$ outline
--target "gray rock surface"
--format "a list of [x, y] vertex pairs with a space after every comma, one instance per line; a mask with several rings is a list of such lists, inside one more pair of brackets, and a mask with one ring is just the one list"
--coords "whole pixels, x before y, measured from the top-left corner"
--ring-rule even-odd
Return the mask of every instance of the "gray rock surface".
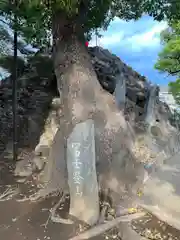
[[94, 138], [94, 124], [92, 120], [87, 120], [87, 121], [77, 124], [73, 130], [67, 141], [67, 159], [68, 177], [68, 181], [70, 192], [71, 199], [70, 200], [70, 214], [74, 216], [79, 220], [86, 222], [88, 224], [92, 225], [96, 223], [99, 217], [99, 204], [98, 187], [96, 171], [95, 141]]
[[120, 223], [122, 224], [119, 224], [119, 232], [118, 236], [123, 240], [148, 240], [144, 237], [142, 237], [132, 229], [131, 224], [124, 223]]
[[[111, 144], [109, 149], [112, 154], [107, 161], [105, 151], [103, 156], [106, 163], [112, 161], [115, 170], [111, 173], [108, 168], [105, 177], [114, 194], [117, 195], [117, 204], [119, 201], [119, 196], [124, 195], [128, 206], [132, 204], [132, 198], [129, 202], [130, 191], [137, 200], [135, 193], [139, 183], [143, 181], [144, 172], [142, 170], [144, 165], [148, 164], [153, 165], [153, 170], [148, 172], [153, 177], [146, 181], [145, 190], [145, 198], [142, 199], [143, 203], [155, 214], [159, 211], [159, 218], [164, 219], [165, 213], [168, 217], [167, 221], [178, 226], [176, 220], [180, 219], [179, 212], [179, 206], [176, 201], [179, 200], [179, 193], [172, 189], [178, 189], [177, 183], [180, 179], [178, 167], [178, 157], [176, 161], [171, 156], [179, 151], [180, 147], [177, 129], [171, 125], [169, 120], [172, 116], [167, 105], [159, 101], [158, 96], [158, 88], [151, 86], [145, 78], [133, 70], [125, 64], [117, 57], [108, 51], [101, 48], [89, 48], [89, 52], [91, 56], [92, 62], [102, 88], [115, 95], [117, 103], [125, 102], [124, 107], [124, 115], [120, 114], [113, 115], [111, 108], [106, 110], [105, 114], [101, 116], [97, 114], [96, 124], [96, 136], [100, 132]], [[52, 103], [52, 98], [55, 94], [51, 88], [52, 70], [49, 76], [49, 69], [45, 67], [48, 62], [42, 62], [43, 68], [38, 67], [42, 59], [37, 56], [37, 61], [29, 63], [29, 71], [21, 79], [24, 84], [19, 84], [18, 95], [18, 124], [19, 142], [22, 148], [28, 146], [31, 150], [37, 146], [37, 150], [47, 156], [49, 152], [49, 148], [55, 134], [55, 147], [50, 150], [50, 157], [52, 166], [58, 174], [62, 173], [62, 162], [59, 161], [59, 156], [64, 157], [62, 153], [64, 147], [63, 143], [59, 147], [59, 141], [62, 141], [60, 128], [56, 134], [58, 124], [49, 124], [47, 129], [43, 129], [45, 120], [48, 116], [45, 112], [49, 113], [48, 107]], [[11, 99], [12, 93], [11, 85], [7, 84], [4, 81], [0, 88], [0, 132], [1, 136], [0, 151], [2, 152], [8, 143], [12, 138], [12, 103]], [[114, 127], [115, 131], [111, 136], [107, 135], [103, 135], [104, 131], [104, 124], [107, 129]], [[120, 76], [125, 80], [126, 90], [117, 88], [122, 84], [119, 82]], [[161, 196], [168, 196], [167, 200], [168, 204], [161, 203], [157, 193]], [[121, 125], [123, 134], [119, 134], [118, 138], [112, 138]], [[172, 166], [168, 173], [161, 169], [163, 166], [167, 168], [167, 164]], [[58, 182], [52, 178], [60, 188], [62, 185], [62, 181]], [[98, 151], [107, 145], [103, 145], [95, 150]], [[95, 164], [99, 164], [98, 153]], [[166, 187], [161, 187], [166, 181]], [[50, 144], [47, 136], [50, 135]], [[173, 214], [172, 218], [169, 217], [171, 212]], [[95, 142], [98, 146], [101, 142]], [[122, 94], [118, 95], [119, 89]], [[107, 121], [110, 125], [105, 125]], [[151, 91], [152, 87], [155, 93]], [[123, 153], [123, 146], [124, 151], [127, 155]], [[147, 202], [152, 199], [151, 203]], [[42, 138], [38, 138], [41, 134]], [[107, 168], [107, 164], [103, 165]], [[156, 204], [159, 208], [155, 208]], [[94, 137], [98, 140], [97, 136]]]
[[23, 161], [19, 161], [16, 165], [16, 168], [14, 172], [14, 175], [20, 177], [30, 177], [28, 176], [32, 175], [33, 172], [31, 164], [26, 162], [25, 160], [21, 160]]
[[115, 91], [115, 95], [116, 103], [119, 109], [123, 109], [125, 108], [126, 98], [126, 81], [123, 75], [124, 74], [120, 74], [116, 81], [117, 81]]
[[[17, 103], [17, 120], [18, 142], [18, 147], [23, 147], [29, 145], [33, 148], [38, 140], [38, 134], [41, 129], [40, 124], [41, 126], [46, 118], [48, 107], [51, 103], [52, 96], [54, 93], [52, 87], [52, 67], [51, 62], [48, 57], [43, 57], [39, 55], [29, 59], [29, 62], [25, 68], [22, 76], [18, 76]], [[3, 80], [0, 86], [0, 136], [1, 134], [0, 143], [0, 153], [2, 153], [6, 147], [9, 141], [12, 141], [13, 123], [12, 119], [13, 115], [12, 108], [12, 85], [9, 77]]]
[[172, 157], [168, 159], [161, 165], [156, 167], [156, 169], [152, 172], [151, 176], [146, 183], [143, 190], [143, 195], [140, 200], [140, 204], [159, 218], [164, 221], [176, 228], [180, 230], [180, 183], [179, 185], [180, 179], [180, 154], [177, 154]]
[[134, 102], [139, 105], [143, 104], [148, 98], [149, 91], [150, 87], [150, 85], [145, 77], [140, 75], [127, 65], [122, 62], [118, 57], [110, 53], [109, 51], [102, 48], [95, 47], [93, 48], [89, 48], [89, 52], [92, 59], [92, 63], [96, 72], [98, 79], [100, 83], [104, 89], [111, 93], [114, 93], [116, 88], [116, 84], [122, 79], [122, 76], [125, 80], [126, 84], [126, 97]]
[[[167, 105], [159, 101], [159, 88], [150, 84], [141, 76], [132, 70], [119, 59], [102, 49], [92, 48], [90, 52], [92, 59], [99, 81], [104, 89], [116, 95], [116, 85], [119, 72], [121, 73], [126, 80], [126, 93], [125, 116], [131, 127], [134, 135], [134, 145], [132, 149], [133, 157], [136, 157], [136, 161], [143, 163], [146, 166], [148, 166], [144, 176], [144, 195], [141, 199], [141, 203], [150, 211], [161, 219], [166, 221], [180, 230], [180, 191], [178, 191], [178, 183], [180, 179], [179, 163], [180, 155], [172, 156], [180, 151], [180, 144], [178, 130], [171, 125], [173, 123], [169, 120], [172, 116]], [[122, 164], [122, 169], [118, 170], [120, 175], [119, 180], [126, 184], [132, 189], [135, 187], [135, 181], [133, 182], [133, 177], [135, 173], [135, 169], [130, 175], [129, 172], [134, 163], [133, 162], [128, 166], [129, 159], [126, 158], [126, 168]], [[143, 174], [138, 173], [139, 177], [142, 179]], [[115, 189], [115, 182], [113, 186], [111, 189]], [[119, 153], [121, 158], [121, 150]]]
[[147, 109], [146, 117], [145, 121], [150, 125], [153, 125], [156, 121], [155, 116], [156, 118], [155, 113], [155, 108], [158, 95], [157, 94], [157, 86], [153, 86], [150, 88], [149, 99]]

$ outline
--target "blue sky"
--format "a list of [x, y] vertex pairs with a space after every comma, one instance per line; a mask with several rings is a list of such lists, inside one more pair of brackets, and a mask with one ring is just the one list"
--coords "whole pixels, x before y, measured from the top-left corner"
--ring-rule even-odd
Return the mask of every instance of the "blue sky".
[[[162, 47], [160, 40], [160, 34], [167, 26], [167, 22], [159, 22], [155, 21], [150, 16], [144, 16], [137, 21], [126, 22], [117, 18], [112, 22], [106, 32], [101, 32], [103, 36], [102, 38], [98, 39], [98, 45], [108, 49], [119, 57], [123, 61], [134, 69], [141, 74], [147, 77], [151, 82], [156, 83], [160, 85], [166, 85], [173, 79], [166, 75], [161, 73], [154, 69], [154, 65], [158, 57], [158, 53], [161, 51]], [[95, 45], [95, 36], [91, 41], [90, 45]]]
[[[166, 75], [161, 73], [154, 69], [154, 65], [158, 57], [158, 53], [162, 50], [162, 46], [160, 43], [160, 34], [167, 26], [167, 22], [159, 22], [155, 21], [150, 17], [145, 15], [137, 21], [132, 21], [126, 22], [118, 18], [116, 18], [110, 25], [107, 31], [100, 33], [104, 36], [98, 40], [98, 45], [108, 49], [119, 57], [123, 61], [134, 69], [141, 74], [147, 77], [147, 79], [154, 83], [161, 85], [166, 85], [173, 79]], [[95, 45], [95, 39], [94, 37], [89, 45]], [[5, 74], [0, 68], [0, 74]]]

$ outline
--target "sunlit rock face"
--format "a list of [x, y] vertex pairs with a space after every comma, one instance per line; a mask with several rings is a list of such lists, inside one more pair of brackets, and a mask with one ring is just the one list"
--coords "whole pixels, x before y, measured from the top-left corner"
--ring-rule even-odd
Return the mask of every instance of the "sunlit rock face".
[[[167, 141], [167, 137], [173, 129], [169, 121], [172, 116], [169, 106], [167, 104], [160, 101], [159, 87], [154, 86], [153, 95], [151, 90], [153, 86], [144, 76], [142, 76], [124, 63], [116, 56], [112, 54], [107, 50], [98, 47], [90, 48], [88, 50], [91, 57], [91, 60], [101, 86], [107, 91], [115, 96], [118, 107], [124, 112], [126, 121], [128, 122], [133, 130], [139, 134], [145, 134], [144, 132], [147, 128], [146, 124], [153, 125], [148, 128], [150, 136], [162, 145]], [[18, 91], [18, 118], [23, 119], [23, 117], [27, 107], [30, 109], [33, 104], [38, 101], [42, 102], [41, 108], [46, 102], [49, 90], [53, 94], [52, 90], [56, 88], [55, 80], [55, 76], [52, 76], [52, 63], [50, 59], [51, 51], [44, 53], [37, 53], [31, 57], [24, 69], [24, 72], [21, 76], [18, 81], [19, 86]], [[8, 77], [3, 83], [0, 90], [2, 107], [4, 109], [5, 102], [8, 103], [7, 113], [3, 110], [1, 112], [2, 117], [1, 118], [2, 126], [4, 126], [1, 130], [3, 131], [1, 135], [6, 139], [5, 133], [10, 133], [9, 126], [12, 130], [12, 108], [10, 99], [12, 90], [10, 86], [10, 80]], [[78, 107], [77, 109], [80, 115], [81, 109], [82, 108]], [[45, 109], [48, 105], [44, 105]], [[5, 123], [9, 122], [8, 125]]]
[[168, 87], [169, 86], [161, 86], [160, 89], [159, 97], [161, 101], [167, 103], [170, 108], [172, 112], [173, 112], [173, 111], [178, 109], [178, 107], [176, 103], [174, 98], [170, 92], [169, 94]]
[[[132, 133], [131, 137], [122, 135], [118, 141], [120, 150], [119, 153], [114, 153], [112, 159], [112, 163], [115, 167], [110, 172], [108, 178], [108, 170], [105, 176], [105, 180], [102, 180], [105, 185], [106, 183], [111, 191], [111, 196], [115, 202], [126, 206], [134, 201], [147, 209], [162, 220], [179, 229], [180, 229], [180, 208], [178, 203], [180, 200], [180, 189], [178, 184], [180, 179], [179, 168], [179, 160], [180, 142], [179, 131], [173, 119], [172, 107], [174, 109], [172, 98], [167, 101], [167, 96], [163, 100], [159, 87], [148, 83], [149, 82], [126, 65], [118, 58], [102, 48], [90, 48], [89, 50], [92, 57], [92, 61], [101, 86], [110, 93], [115, 95], [119, 102], [124, 102], [124, 96], [117, 96], [116, 91], [117, 83], [125, 81], [124, 90], [120, 89], [121, 95], [125, 94], [125, 104], [123, 110], [127, 125], [126, 132]], [[144, 185], [142, 197], [138, 199], [135, 195], [138, 187], [141, 186], [140, 181]], [[132, 140], [132, 146], [128, 147], [129, 140]], [[142, 164], [145, 170], [143, 171], [138, 163]], [[123, 196], [124, 199], [119, 200], [119, 195]], [[126, 142], [125, 147], [121, 142]], [[162, 201], [162, 196], [166, 200]]]
[[[166, 120], [168, 120], [172, 115], [170, 106], [164, 101], [162, 101], [161, 95], [161, 91], [159, 87], [150, 83], [146, 78], [135, 71], [130, 67], [121, 61], [121, 59], [109, 52], [109, 51], [99, 47], [89, 48], [89, 53], [91, 57], [93, 65], [100, 83], [103, 88], [110, 93], [115, 95], [116, 100], [117, 98], [117, 103], [123, 101], [125, 102], [125, 112], [128, 113], [138, 121], [147, 119], [147, 110], [149, 112], [148, 117], [152, 117], [155, 121], [159, 122], [158, 114]], [[119, 88], [119, 92], [116, 86], [124, 84], [125, 99], [123, 96], [123, 88]], [[152, 106], [148, 108], [148, 104], [154, 105], [152, 110]], [[153, 104], [152, 102], [149, 98], [153, 99]], [[157, 109], [155, 114], [154, 108]], [[152, 120], [148, 119], [149, 123]], [[152, 87], [154, 92], [152, 94]]]
[[[117, 104], [120, 102], [124, 102], [123, 108], [119, 110], [123, 110], [124, 116], [128, 125], [128, 129], [125, 131], [130, 131], [133, 137], [133, 143], [130, 149], [131, 159], [135, 158], [138, 162], [143, 164], [148, 172], [152, 171], [152, 166], [162, 165], [165, 159], [166, 159], [177, 153], [180, 149], [180, 145], [178, 131], [174, 124], [170, 120], [172, 117], [172, 113], [170, 108], [167, 103], [160, 101], [159, 93], [160, 91], [159, 87], [150, 83], [142, 76], [125, 64], [116, 56], [112, 54], [107, 50], [101, 48], [95, 47], [93, 48], [89, 48], [89, 52], [91, 56], [92, 62], [100, 83], [104, 89], [115, 96]], [[122, 162], [125, 161], [128, 166], [133, 166], [126, 157], [126, 162], [123, 158], [120, 152], [118, 158], [122, 158]], [[117, 93], [116, 88], [119, 83], [124, 88], [120, 88], [119, 95]], [[113, 188], [116, 186], [115, 182], [112, 182]], [[118, 139], [119, 143], [121, 147], [121, 139]], [[141, 181], [142, 179], [142, 173], [136, 173], [141, 175]], [[133, 172], [137, 171], [134, 167]], [[128, 137], [127, 142], [130, 140]], [[130, 171], [129, 167], [126, 168]]]

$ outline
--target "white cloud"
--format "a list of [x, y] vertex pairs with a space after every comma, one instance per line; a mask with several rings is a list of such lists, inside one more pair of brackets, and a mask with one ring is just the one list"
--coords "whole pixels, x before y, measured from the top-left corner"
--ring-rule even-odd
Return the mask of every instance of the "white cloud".
[[[108, 47], [114, 45], [115, 45], [121, 42], [121, 41], [124, 37], [124, 33], [122, 30], [121, 32], [111, 35], [113, 36], [105, 35], [101, 38], [97, 38], [97, 45], [103, 47]], [[90, 46], [96, 46], [96, 38], [94, 35], [92, 39], [90, 42]]]
[[[115, 18], [115, 19], [111, 24], [108, 30], [109, 31], [103, 32], [102, 30], [101, 35], [102, 33], [103, 37], [97, 39], [97, 45], [102, 47], [109, 48], [117, 46], [117, 47], [122, 46], [123, 46], [132, 50], [131, 51], [137, 52], [141, 51], [145, 48], [152, 48], [160, 45], [160, 35], [161, 31], [165, 29], [167, 27], [167, 23], [165, 22], [161, 22], [151, 21], [150, 23], [149, 19], [143, 21], [144, 26], [142, 30], [142, 20], [140, 20], [135, 22], [129, 21], [131, 22], [126, 22], [118, 18]], [[94, 35], [90, 43], [91, 47], [96, 45], [96, 38]], [[149, 21], [150, 27], [146, 22]]]
[[132, 47], [132, 50], [140, 50], [145, 47], [152, 47], [156, 46], [160, 44], [160, 35], [161, 31], [162, 31], [167, 27], [167, 23], [166, 22], [162, 22], [155, 25], [148, 31], [144, 32], [140, 34], [136, 34], [133, 36], [127, 39], [126, 40], [128, 44]]
[[[99, 47], [100, 46], [106, 48], [118, 56], [126, 63], [140, 73], [147, 77], [150, 81], [155, 82], [159, 84], [167, 84], [171, 79], [167, 78], [154, 69], [154, 64], [157, 60], [158, 54], [161, 48], [160, 39], [160, 34], [167, 26], [167, 22], [162, 22], [154, 21], [153, 18], [146, 15], [136, 21], [130, 20], [132, 21], [127, 22], [123, 20], [116, 18], [111, 23], [107, 31], [100, 33], [104, 36], [97, 41]], [[90, 45], [96, 46], [96, 39], [94, 36], [90, 44]]]
[[115, 24], [119, 23], [117, 24], [122, 23], [120, 24], [125, 23], [126, 23], [126, 21], [121, 19], [117, 17], [116, 16], [113, 20], [114, 25]]

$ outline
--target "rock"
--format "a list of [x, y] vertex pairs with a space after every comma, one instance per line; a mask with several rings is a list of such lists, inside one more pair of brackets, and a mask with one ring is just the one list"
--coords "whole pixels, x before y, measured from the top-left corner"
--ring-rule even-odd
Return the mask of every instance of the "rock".
[[155, 109], [157, 98], [158, 97], [157, 92], [157, 86], [152, 86], [150, 90], [150, 94], [147, 108], [146, 120], [145, 120], [148, 124], [152, 126], [154, 123], [155, 121], [156, 123]]
[[126, 96], [126, 80], [125, 80], [123, 75], [121, 75], [123, 74], [119, 75], [119, 78], [118, 76], [116, 82], [115, 95], [116, 103], [118, 107], [118, 108], [123, 109], [125, 108]]
[[[30, 144], [30, 135], [28, 141], [26, 136], [22, 136], [27, 130], [28, 126], [25, 127], [26, 116], [32, 116], [33, 111], [37, 116], [38, 114], [38, 119], [44, 116], [45, 111], [47, 111], [52, 98], [52, 94], [54, 94], [54, 87], [52, 85], [52, 79], [55, 77], [52, 73], [52, 63], [49, 56], [42, 56], [38, 53], [33, 58], [33, 56], [29, 58], [29, 63], [24, 66], [21, 72], [21, 76], [18, 77], [18, 83], [17, 96], [18, 102], [17, 107], [18, 117], [17, 121], [18, 133], [18, 145], [25, 145]], [[1, 82], [0, 91], [0, 125], [1, 127], [0, 132], [1, 138], [0, 149], [0, 153], [3, 152], [6, 145], [12, 138], [12, 131], [13, 127], [12, 120], [12, 86], [11, 79], [12, 78], [8, 77]], [[25, 141], [21, 138], [26, 138], [26, 141]]]
[[108, 215], [106, 219], [108, 220], [106, 221], [111, 221], [115, 218], [111, 215]]
[[[178, 192], [169, 191], [174, 188], [179, 189], [176, 185], [179, 179], [179, 175], [177, 171], [179, 164], [171, 158], [169, 163], [168, 158], [179, 151], [180, 145], [175, 122], [171, 120], [172, 114], [167, 105], [159, 101], [158, 92], [158, 87], [150, 84], [146, 79], [124, 63], [117, 57], [106, 50], [97, 47], [95, 48], [88, 48], [94, 68], [101, 86], [110, 93], [115, 95], [117, 106], [123, 104], [124, 112], [120, 111], [115, 115], [112, 114], [113, 109], [102, 106], [102, 115], [97, 115], [95, 127], [96, 131], [95, 137], [97, 146], [96, 153], [101, 143], [98, 131], [106, 139], [110, 142], [110, 155], [104, 153], [102, 158], [106, 163], [103, 168], [99, 163], [102, 155], [97, 153], [93, 163], [96, 161], [98, 173], [104, 169], [108, 172], [104, 174], [107, 183], [112, 191], [111, 195], [119, 202], [120, 197], [124, 198], [123, 202], [132, 205], [132, 197], [136, 199], [136, 191], [141, 181], [145, 180], [145, 198], [142, 199], [144, 204], [148, 205], [151, 212], [155, 213], [158, 209], [151, 207], [151, 197], [154, 204], [159, 206], [159, 217], [163, 218], [160, 213], [164, 213], [168, 209], [168, 217], [167, 221], [178, 221], [179, 211], [176, 200], [180, 198]], [[48, 166], [50, 166], [48, 173], [55, 189], [59, 188], [66, 185], [66, 164], [64, 154], [64, 145], [61, 128], [59, 128], [59, 117], [61, 113], [60, 102], [55, 100], [52, 104], [52, 97], [55, 93], [51, 90], [57, 86], [51, 84], [51, 80], [55, 78], [51, 71], [46, 66], [50, 64], [52, 68], [52, 62], [48, 63], [49, 57], [36, 55], [35, 59], [32, 58], [24, 75], [20, 80], [23, 80], [23, 84], [19, 81], [18, 90], [18, 143], [21, 147], [28, 146], [36, 150], [35, 164], [40, 171], [43, 167], [44, 159], [49, 156]], [[0, 130], [1, 138], [0, 151], [3, 152], [6, 145], [12, 137], [12, 132], [13, 128], [12, 121], [12, 87], [8, 78], [8, 84], [3, 83], [0, 87]], [[25, 176], [32, 174], [31, 166], [26, 166], [27, 162], [22, 166], [17, 166], [15, 174]], [[122, 125], [122, 132], [117, 139], [116, 136], [117, 130], [112, 134], [108, 132], [104, 135], [104, 125], [111, 130], [114, 126], [115, 131]], [[152, 171], [148, 172], [148, 180], [144, 168], [144, 164], [152, 164]], [[166, 199], [166, 193], [169, 205], [160, 202], [160, 197], [156, 196], [158, 194]], [[56, 176], [62, 175], [62, 181], [56, 181]], [[107, 102], [114, 98], [107, 93]], [[174, 214], [174, 220], [169, 217], [171, 210]], [[83, 161], [87, 161], [91, 157], [90, 153]], [[108, 164], [112, 166], [113, 172], [109, 171]], [[155, 180], [160, 181], [163, 185], [159, 186]], [[41, 162], [37, 155], [44, 157]], [[123, 80], [123, 89], [119, 80]], [[51, 175], [51, 168], [56, 172]], [[44, 130], [44, 119], [47, 119]], [[161, 169], [162, 166], [166, 167], [166, 171]], [[105, 144], [100, 149], [106, 149]], [[143, 141], [138, 141], [140, 136]], [[76, 197], [71, 187], [72, 194]], [[87, 209], [93, 207], [88, 205]], [[74, 211], [80, 210], [77, 207]], [[83, 129], [78, 129], [79, 133]], [[40, 57], [48, 58], [46, 60]], [[155, 190], [151, 190], [153, 186]], [[106, 109], [103, 113], [103, 108]], [[170, 187], [165, 188], [165, 185]]]
[[132, 229], [131, 225], [127, 223], [120, 223], [119, 226], [119, 232], [118, 236], [123, 240], [146, 240], [146, 238], [144, 237], [142, 237]]
[[28, 163], [24, 160], [17, 162], [16, 167], [14, 172], [14, 176], [23, 177], [27, 177], [31, 176], [33, 171], [32, 172], [32, 168], [31, 164], [26, 164]]
[[39, 171], [43, 169], [45, 162], [41, 157], [37, 157], [37, 156], [33, 159], [33, 163], [34, 163], [36, 167]]
[[98, 219], [99, 215], [99, 204], [98, 187], [96, 171], [96, 158], [95, 151], [94, 128], [94, 124], [92, 120], [85, 121], [76, 125], [67, 141], [67, 159], [68, 177], [68, 181], [70, 192], [71, 199], [70, 204], [70, 214], [74, 216], [78, 219], [88, 224], [92, 225], [96, 223]]
[[26, 180], [26, 175], [25, 178], [21, 178], [16, 180], [17, 183], [25, 183], [27, 179]]
[[179, 184], [180, 178], [179, 171], [180, 173], [180, 163], [179, 165], [180, 154], [177, 154], [166, 160], [166, 163], [157, 167], [156, 166], [156, 171], [153, 171], [150, 178], [146, 181], [143, 192], [143, 196], [139, 200], [140, 204], [146, 209], [151, 212], [161, 220], [166, 222], [175, 228], [180, 229], [180, 203], [179, 205], [180, 199], [180, 188]]
[[92, 63], [96, 72], [99, 81], [103, 88], [112, 94], [115, 92], [116, 86], [118, 83], [117, 79], [123, 78], [125, 79], [126, 87], [126, 96], [131, 100], [138, 104], [139, 99], [143, 99], [145, 105], [145, 102], [148, 98], [149, 88], [150, 90], [150, 84], [146, 81], [145, 80], [144, 76], [142, 76], [136, 72], [131, 68], [125, 64], [116, 56], [112, 54], [107, 50], [103, 49], [99, 47], [94, 47], [96, 48], [89, 48], [89, 52], [92, 59]]
[[36, 146], [35, 151], [37, 156], [41, 156], [47, 158], [49, 154], [49, 151], [56, 133], [58, 129], [59, 125], [59, 121], [58, 117], [60, 113], [60, 103], [59, 99], [55, 98], [53, 98], [51, 104], [51, 110], [50, 110], [47, 118], [45, 123], [44, 130], [39, 139], [39, 143]]
[[[140, 178], [141, 174], [144, 181], [145, 187], [144, 197], [142, 197], [142, 202], [150, 211], [161, 219], [166, 219], [167, 222], [180, 229], [179, 220], [180, 219], [178, 202], [180, 201], [179, 196], [179, 191], [176, 185], [180, 178], [178, 172], [179, 164], [172, 155], [177, 154], [180, 148], [180, 143], [177, 130], [176, 125], [169, 120], [172, 115], [167, 105], [159, 101], [159, 87], [153, 85], [148, 82], [141, 76], [130, 68], [119, 59], [101, 48], [91, 48], [90, 53], [93, 65], [96, 71], [101, 86], [109, 92], [113, 94], [118, 83], [116, 81], [119, 71], [126, 81], [126, 92], [125, 117], [131, 127], [134, 138], [134, 144], [131, 150], [137, 162], [147, 163], [152, 165], [151, 171], [148, 174], [142, 171], [142, 174], [136, 173]], [[135, 169], [130, 173], [131, 166], [133, 162], [128, 166], [120, 168], [117, 167], [113, 169], [119, 169], [119, 179], [118, 184], [122, 180], [120, 187], [117, 192], [115, 179], [110, 189], [119, 193], [126, 188], [122, 185], [127, 182], [131, 189], [133, 189], [135, 185], [135, 178], [134, 183], [130, 179], [135, 173]], [[143, 137], [143, 142], [136, 144], [140, 136]], [[122, 156], [120, 151], [119, 155], [116, 153], [118, 159]], [[130, 161], [126, 156], [126, 164]], [[112, 64], [116, 70], [113, 72]], [[166, 202], [162, 201], [162, 195]], [[176, 191], [171, 191], [171, 189], [176, 189]], [[112, 182], [109, 178], [109, 184]], [[163, 167], [163, 165], [166, 169], [166, 172]], [[129, 191], [128, 189], [128, 195], [130, 196]]]

